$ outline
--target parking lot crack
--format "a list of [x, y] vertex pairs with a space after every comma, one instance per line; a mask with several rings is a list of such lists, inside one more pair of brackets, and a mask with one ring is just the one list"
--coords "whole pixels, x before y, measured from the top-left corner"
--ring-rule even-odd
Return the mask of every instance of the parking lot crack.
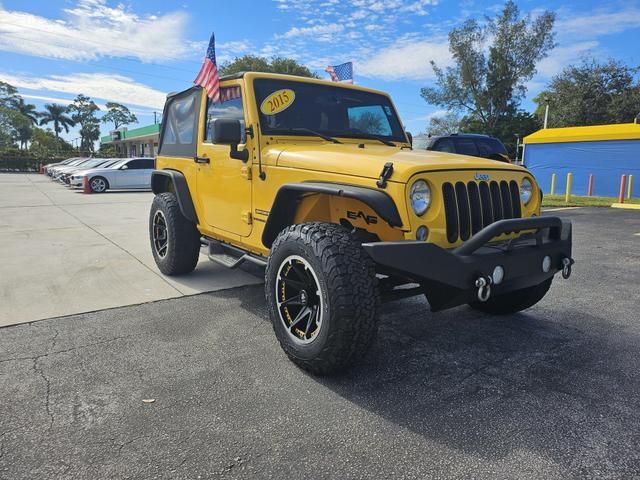
[[45, 357], [61, 354], [67, 353], [91, 347], [105, 344], [113, 342], [119, 340], [132, 337], [130, 336], [119, 336], [110, 339], [92, 343], [77, 346], [66, 349], [48, 352], [43, 354], [32, 356], [26, 356], [1, 359], [0, 363], [12, 362], [13, 361], [30, 360], [35, 361]]
[[45, 408], [48, 415], [50, 419], [49, 426], [47, 430], [48, 432], [52, 430], [54, 423], [55, 418], [53, 413], [51, 409], [50, 401], [51, 393], [51, 383], [49, 379], [39, 364], [39, 361], [42, 356], [38, 356], [33, 358], [33, 370], [44, 380], [46, 388], [45, 401]]

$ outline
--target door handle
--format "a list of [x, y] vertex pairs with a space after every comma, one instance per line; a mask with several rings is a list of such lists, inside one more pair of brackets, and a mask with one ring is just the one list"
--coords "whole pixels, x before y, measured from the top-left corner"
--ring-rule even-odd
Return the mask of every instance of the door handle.
[[201, 164], [206, 164], [210, 163], [210, 161], [208, 157], [201, 157], [195, 156], [194, 158], [194, 162]]

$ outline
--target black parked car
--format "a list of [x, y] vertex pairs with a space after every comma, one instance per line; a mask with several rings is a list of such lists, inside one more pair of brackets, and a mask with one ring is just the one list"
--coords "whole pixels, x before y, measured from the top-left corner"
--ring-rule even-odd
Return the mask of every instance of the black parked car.
[[508, 151], [499, 139], [486, 135], [461, 133], [444, 136], [423, 137], [420, 141], [414, 141], [414, 148], [423, 148], [429, 150], [439, 151], [479, 157], [491, 159], [505, 162], [509, 162]]

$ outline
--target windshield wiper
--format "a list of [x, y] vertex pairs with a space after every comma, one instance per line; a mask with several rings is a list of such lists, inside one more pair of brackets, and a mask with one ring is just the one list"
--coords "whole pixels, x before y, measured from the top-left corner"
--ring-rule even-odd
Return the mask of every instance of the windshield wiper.
[[338, 144], [341, 144], [342, 142], [335, 138], [307, 128], [292, 128], [291, 131], [308, 133], [319, 137], [327, 141]]
[[376, 135], [365, 133], [357, 133], [353, 134], [345, 135], [340, 135], [350, 138], [362, 138], [376, 140], [384, 144], [385, 145], [394, 147], [397, 145], [396, 144], [381, 137]]

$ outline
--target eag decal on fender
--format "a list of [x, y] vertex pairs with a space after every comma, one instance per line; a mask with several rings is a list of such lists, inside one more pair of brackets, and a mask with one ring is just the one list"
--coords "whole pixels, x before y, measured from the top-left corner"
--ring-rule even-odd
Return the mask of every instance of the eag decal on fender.
[[266, 115], [274, 115], [283, 111], [293, 104], [295, 97], [295, 92], [290, 89], [282, 89], [274, 92], [265, 98], [261, 104], [260, 109], [261, 112]]

